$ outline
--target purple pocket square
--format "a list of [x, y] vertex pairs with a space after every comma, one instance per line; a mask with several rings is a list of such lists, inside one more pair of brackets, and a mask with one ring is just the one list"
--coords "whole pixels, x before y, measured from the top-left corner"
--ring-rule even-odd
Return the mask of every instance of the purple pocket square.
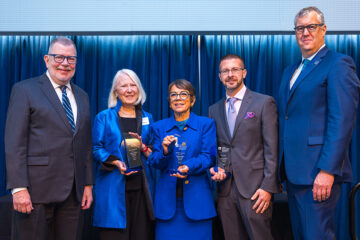
[[255, 117], [255, 113], [253, 112], [247, 112], [245, 117], [243, 118], [246, 119], [250, 119]]

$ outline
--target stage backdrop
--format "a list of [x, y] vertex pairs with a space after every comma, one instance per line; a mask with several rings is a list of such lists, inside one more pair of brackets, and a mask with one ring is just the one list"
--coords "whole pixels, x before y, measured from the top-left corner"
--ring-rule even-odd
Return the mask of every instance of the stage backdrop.
[[[177, 36], [173, 35], [115, 36], [70, 36], [75, 42], [77, 46], [79, 59], [75, 76], [73, 81], [85, 90], [89, 95], [91, 103], [92, 118], [100, 111], [107, 107], [107, 99], [113, 77], [117, 71], [123, 68], [133, 69], [140, 77], [148, 97], [144, 108], [153, 114], [155, 120], [167, 117], [171, 114], [168, 107], [167, 94], [167, 87], [170, 82], [179, 78], [185, 78], [192, 82], [197, 90], [197, 99], [193, 111], [201, 115], [207, 115], [208, 107], [224, 96], [223, 86], [218, 78], [218, 64], [220, 57], [228, 53], [236, 53], [244, 58], [248, 73], [245, 83], [252, 90], [271, 95], [276, 99], [282, 71], [289, 64], [300, 56], [294, 35], [233, 35]], [[4, 147], [4, 131], [7, 107], [12, 85], [17, 82], [30, 77], [42, 74], [45, 70], [43, 55], [47, 53], [48, 46], [53, 36], [0, 36], [1, 53], [0, 58], [0, 99], [0, 196], [9, 193], [5, 191], [6, 181]], [[360, 181], [360, 110], [358, 116], [349, 153], [352, 161], [354, 177], [354, 183], [344, 185], [337, 209], [337, 222], [336, 227], [338, 239], [350, 239], [348, 216], [348, 193], [355, 182]], [[360, 35], [326, 35], [326, 44], [330, 49], [344, 53], [353, 57], [359, 74], [360, 66]], [[360, 228], [360, 210], [358, 205], [357, 214], [357, 230], [359, 236]]]

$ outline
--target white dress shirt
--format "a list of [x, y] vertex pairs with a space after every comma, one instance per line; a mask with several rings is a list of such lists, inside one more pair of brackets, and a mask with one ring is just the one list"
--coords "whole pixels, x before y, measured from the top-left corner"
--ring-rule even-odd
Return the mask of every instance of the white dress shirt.
[[[235, 109], [236, 111], [236, 115], [237, 115], [241, 106], [242, 101], [244, 97], [246, 90], [246, 86], [244, 85], [240, 90], [234, 97], [238, 99], [234, 104]], [[231, 98], [230, 96], [226, 95], [226, 111], [227, 113], [229, 109], [229, 103], [228, 99]]]
[[[303, 56], [302, 59], [301, 63], [293, 75], [290, 81], [289, 87], [290, 91], [291, 89], [294, 84], [296, 80], [300, 74], [304, 66], [304, 62], [303, 64], [305, 58]], [[325, 44], [321, 46], [318, 51], [311, 56], [305, 59], [308, 59], [310, 62], [322, 48], [325, 47]]]

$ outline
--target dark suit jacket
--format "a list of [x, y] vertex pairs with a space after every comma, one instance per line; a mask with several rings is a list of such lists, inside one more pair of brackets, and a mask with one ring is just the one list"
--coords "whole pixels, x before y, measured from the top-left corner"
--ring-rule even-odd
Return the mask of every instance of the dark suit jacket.
[[289, 82], [300, 61], [290, 66], [284, 71], [279, 91], [280, 146], [280, 161], [284, 161], [287, 178], [291, 183], [301, 185], [312, 185], [320, 169], [327, 171], [335, 175], [335, 182], [352, 181], [352, 172], [348, 154], [348, 149], [356, 116], [359, 96], [360, 83], [356, 73], [353, 61], [350, 57], [331, 51], [325, 46], [312, 60], [301, 73], [295, 82], [290, 92], [289, 89]]
[[78, 112], [75, 132], [73, 133], [70, 125], [60, 100], [47, 76], [44, 74], [40, 76], [19, 82], [13, 86], [8, 110], [5, 133], [5, 144], [7, 175], [7, 188], [28, 187], [32, 203], [47, 203], [64, 201], [70, 193], [75, 182], [77, 197], [80, 202], [83, 194], [84, 185], [93, 185], [93, 179], [91, 141], [91, 129], [89, 103], [87, 94], [74, 84], [71, 84], [77, 105]]
[[[246, 198], [250, 198], [258, 188], [265, 190], [272, 193], [276, 193], [281, 191], [277, 179], [278, 147], [278, 125], [277, 112], [275, 102], [272, 97], [257, 93], [247, 89], [244, 96], [236, 121], [233, 137], [231, 137], [227, 121], [225, 103], [226, 97], [209, 107], [209, 117], [214, 119], [216, 123], [217, 141], [218, 146], [225, 146], [230, 148], [230, 156], [233, 178], [240, 194]], [[219, 196], [227, 196], [230, 190], [232, 180], [227, 180], [218, 184], [218, 190]]]

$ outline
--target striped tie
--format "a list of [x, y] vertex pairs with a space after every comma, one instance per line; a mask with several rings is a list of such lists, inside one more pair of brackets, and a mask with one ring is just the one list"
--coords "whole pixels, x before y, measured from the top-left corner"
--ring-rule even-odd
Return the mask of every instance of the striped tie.
[[67, 96], [66, 89], [68, 87], [64, 86], [61, 86], [62, 96], [62, 104], [64, 108], [66, 114], [70, 124], [73, 132], [75, 131], [75, 127], [74, 118], [70, 102]]

